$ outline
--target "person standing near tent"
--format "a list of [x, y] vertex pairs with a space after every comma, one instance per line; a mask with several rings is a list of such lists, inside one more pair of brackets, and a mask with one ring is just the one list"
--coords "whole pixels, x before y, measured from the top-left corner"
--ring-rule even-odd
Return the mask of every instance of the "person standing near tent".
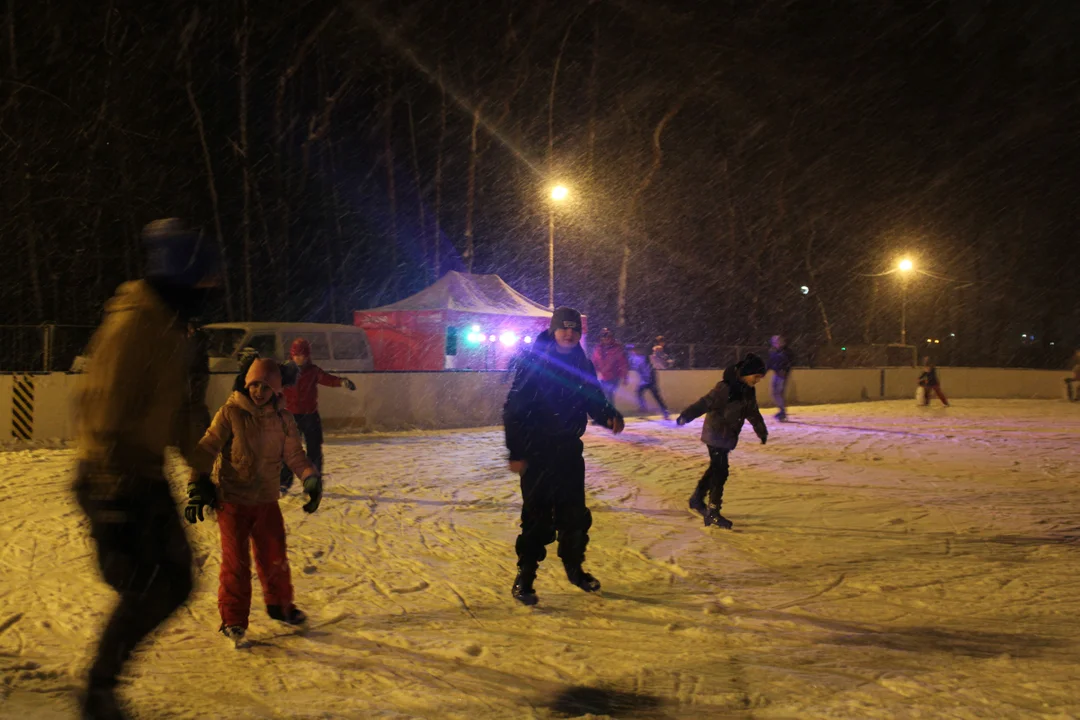
[[615, 394], [618, 387], [625, 382], [629, 372], [629, 364], [625, 349], [622, 344], [617, 342], [611, 330], [603, 327], [600, 334], [600, 342], [594, 350], [592, 357], [592, 361], [603, 392], [609, 403], [615, 405]]
[[[311, 343], [303, 338], [297, 338], [290, 347], [291, 363], [295, 370], [286, 363], [282, 375], [295, 376], [294, 383], [283, 388], [286, 410], [292, 414], [304, 441], [306, 454], [321, 475], [323, 464], [323, 433], [321, 419], [318, 410], [318, 386], [343, 387], [355, 392], [356, 386], [350, 379], [329, 374], [311, 362]], [[280, 493], [286, 495], [292, 484], [294, 476], [288, 465], [283, 465], [280, 472]]]
[[572, 308], [560, 307], [554, 311], [549, 328], [537, 338], [532, 352], [525, 357], [516, 374], [503, 411], [510, 470], [519, 475], [522, 495], [521, 530], [515, 545], [518, 561], [518, 572], [511, 591], [514, 598], [527, 606], [538, 602], [534, 587], [538, 566], [546, 557], [546, 546], [558, 538], [558, 553], [570, 582], [588, 593], [598, 591], [601, 583], [583, 568], [592, 519], [585, 497], [585, 469], [582, 440], [589, 418], [619, 434], [624, 428], [623, 416], [604, 398], [593, 365], [581, 347], [581, 314]]
[[87, 516], [103, 579], [119, 593], [119, 600], [102, 630], [81, 709], [83, 718], [124, 718], [115, 693], [118, 679], [136, 646], [186, 601], [192, 589], [192, 555], [164, 469], [165, 449], [176, 445], [196, 474], [188, 495], [201, 493], [198, 479], [211, 471], [210, 462], [201, 463], [193, 430], [208, 414], [198, 395], [205, 391], [192, 367], [202, 367], [188, 324], [200, 313], [208, 294], [218, 283], [218, 260], [210, 239], [174, 218], [149, 223], [141, 234], [148, 258], [145, 279], [122, 284], [107, 305], [104, 318], [89, 344], [87, 372], [81, 376], [76, 401], [77, 472], [73, 487], [78, 505]]
[[782, 422], [787, 421], [787, 415], [785, 394], [788, 381], [794, 362], [794, 354], [787, 345], [785, 338], [780, 335], [776, 335], [771, 338], [771, 347], [768, 358], [768, 369], [774, 373], [771, 388], [773, 400], [778, 410], [775, 417]]

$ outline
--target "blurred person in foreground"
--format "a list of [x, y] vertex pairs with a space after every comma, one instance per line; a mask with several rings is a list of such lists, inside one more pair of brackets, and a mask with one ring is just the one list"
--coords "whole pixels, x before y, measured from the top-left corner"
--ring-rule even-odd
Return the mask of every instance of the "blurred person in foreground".
[[552, 315], [550, 329], [540, 334], [529, 353], [520, 363], [504, 407], [505, 442], [509, 451], [509, 469], [519, 475], [522, 495], [521, 532], [516, 541], [518, 572], [512, 588], [512, 596], [524, 605], [535, 605], [538, 600], [534, 586], [539, 563], [546, 559], [546, 546], [558, 539], [558, 553], [570, 583], [589, 593], [600, 590], [600, 582], [583, 568], [592, 517], [585, 498], [585, 468], [582, 439], [589, 418], [619, 434], [624, 428], [624, 418], [603, 395], [594, 366], [581, 347], [581, 313], [569, 307], [559, 307]]
[[[88, 519], [102, 577], [120, 596], [100, 636], [81, 707], [82, 717], [113, 720], [126, 717], [114, 695], [119, 677], [136, 646], [185, 602], [192, 589], [192, 554], [164, 470], [165, 448], [176, 445], [190, 465], [201, 433], [198, 427], [208, 416], [203, 398], [191, 396], [206, 390], [191, 374], [199, 353], [188, 325], [201, 314], [209, 293], [219, 284], [217, 255], [209, 239], [175, 218], [151, 222], [141, 233], [147, 255], [145, 279], [122, 284], [106, 305], [105, 317], [90, 342], [88, 371], [81, 377], [76, 400], [78, 464], [74, 488], [77, 501]], [[211, 466], [195, 464], [188, 494], [204, 492]]]

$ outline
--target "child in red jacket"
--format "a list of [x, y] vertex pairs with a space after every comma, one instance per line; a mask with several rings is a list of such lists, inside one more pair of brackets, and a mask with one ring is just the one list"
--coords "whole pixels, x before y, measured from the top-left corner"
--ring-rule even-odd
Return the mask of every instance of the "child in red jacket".
[[[307, 455], [321, 475], [323, 462], [322, 446], [323, 438], [321, 419], [318, 412], [318, 385], [330, 387], [344, 387], [353, 392], [357, 387], [350, 379], [329, 374], [311, 362], [311, 345], [305, 338], [297, 338], [290, 347], [291, 362], [296, 366], [295, 383], [284, 388], [285, 407], [294, 417], [303, 439]], [[287, 466], [283, 466], [280, 475], [280, 493], [286, 495], [293, 482], [293, 473]]]

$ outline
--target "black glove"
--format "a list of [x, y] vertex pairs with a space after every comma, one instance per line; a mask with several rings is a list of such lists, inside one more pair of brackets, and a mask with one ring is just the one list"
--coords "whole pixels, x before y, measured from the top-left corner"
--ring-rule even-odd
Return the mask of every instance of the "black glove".
[[187, 521], [192, 524], [205, 519], [203, 509], [208, 506], [212, 508], [216, 506], [216, 487], [208, 475], [199, 475], [197, 480], [188, 483], [188, 493], [189, 501], [187, 506], [184, 510], [184, 515]]
[[310, 500], [303, 506], [303, 510], [308, 513], [314, 513], [320, 505], [323, 486], [321, 476], [315, 475], [308, 478], [304, 481], [304, 492], [308, 494]]
[[688, 420], [682, 413], [676, 418], [676, 425], [681, 426], [687, 424]]
[[356, 387], [355, 383], [350, 379], [346, 378], [342, 378], [342, 385], [351, 391], [355, 391]]

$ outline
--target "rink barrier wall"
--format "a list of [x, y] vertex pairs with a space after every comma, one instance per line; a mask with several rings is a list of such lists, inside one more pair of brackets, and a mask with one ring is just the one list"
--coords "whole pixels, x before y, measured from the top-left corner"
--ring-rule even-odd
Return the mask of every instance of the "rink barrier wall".
[[[483, 427], [501, 424], [502, 407], [509, 389], [509, 374], [501, 372], [404, 372], [400, 373], [341, 373], [356, 383], [357, 391], [322, 387], [319, 391], [320, 410], [326, 430], [359, 432]], [[905, 399], [914, 400], [919, 368], [912, 368], [858, 369], [795, 369], [785, 394], [790, 405], [803, 405]], [[74, 399], [79, 375], [66, 373], [0, 374], [0, 439], [7, 443], [20, 442], [14, 434], [17, 428], [16, 383], [29, 377], [33, 385], [32, 441], [70, 440], [74, 435]], [[1066, 371], [980, 368], [938, 368], [943, 390], [949, 399], [982, 398], [1064, 399]], [[659, 372], [660, 391], [673, 416], [706, 393], [722, 378], [722, 370], [674, 370]], [[208, 392], [208, 404], [213, 412], [227, 399], [235, 376], [231, 374], [214, 374]], [[637, 411], [637, 375], [631, 372], [630, 382], [617, 390], [616, 406], [627, 415]], [[772, 407], [770, 374], [755, 388], [762, 408]], [[659, 412], [650, 394], [645, 395], [649, 411]]]

